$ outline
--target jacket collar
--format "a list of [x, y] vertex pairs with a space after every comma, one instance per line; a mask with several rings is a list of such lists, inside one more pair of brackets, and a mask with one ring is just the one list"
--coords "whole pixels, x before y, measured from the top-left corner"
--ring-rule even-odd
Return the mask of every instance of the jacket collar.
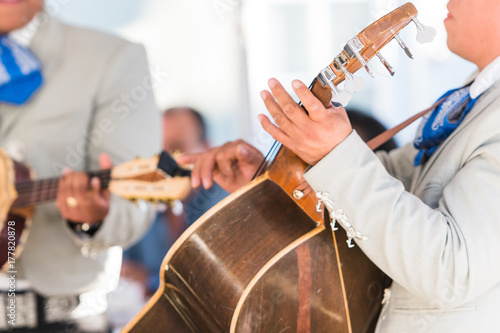
[[39, 24], [38, 29], [30, 44], [30, 48], [41, 61], [43, 68], [43, 74], [46, 78], [52, 73], [60, 62], [61, 57], [65, 48], [65, 31], [63, 23], [52, 17], [50, 13], [46, 11], [40, 13], [38, 17], [40, 21]]

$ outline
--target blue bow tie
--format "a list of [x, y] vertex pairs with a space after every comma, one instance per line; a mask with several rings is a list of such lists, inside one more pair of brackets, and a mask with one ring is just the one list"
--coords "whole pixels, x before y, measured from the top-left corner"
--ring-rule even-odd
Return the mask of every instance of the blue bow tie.
[[0, 37], [0, 102], [4, 102], [17, 105], [25, 103], [42, 84], [41, 64], [37, 57], [29, 50], [20, 45], [7, 35], [4, 35]]
[[440, 144], [448, 138], [448, 137], [459, 125], [473, 106], [477, 99], [471, 99], [469, 94], [470, 86], [460, 88], [451, 90], [444, 94], [440, 99], [445, 98], [443, 102], [431, 112], [424, 116], [415, 136], [414, 145], [419, 151], [414, 162], [415, 166], [422, 164], [433, 154]]

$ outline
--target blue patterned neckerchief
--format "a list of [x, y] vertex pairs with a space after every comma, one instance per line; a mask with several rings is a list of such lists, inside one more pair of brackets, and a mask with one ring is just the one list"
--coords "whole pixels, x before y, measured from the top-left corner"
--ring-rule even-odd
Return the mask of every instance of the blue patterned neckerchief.
[[42, 84], [43, 80], [41, 72], [41, 64], [37, 57], [29, 50], [15, 42], [9, 35], [4, 35], [0, 37], [0, 103], [3, 102], [18, 105], [25, 103]]
[[444, 94], [440, 99], [445, 98], [443, 102], [432, 111], [425, 115], [417, 131], [414, 141], [414, 145], [419, 151], [414, 162], [415, 166], [422, 164], [434, 153], [437, 148], [459, 125], [473, 106], [477, 99], [471, 99], [469, 94], [470, 88], [470, 84], [469, 86], [451, 90]]

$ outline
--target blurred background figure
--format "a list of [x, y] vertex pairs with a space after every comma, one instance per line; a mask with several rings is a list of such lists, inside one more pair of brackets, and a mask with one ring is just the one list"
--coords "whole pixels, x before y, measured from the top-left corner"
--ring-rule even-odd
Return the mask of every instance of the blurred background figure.
[[[68, 332], [103, 333], [109, 330], [106, 295], [118, 285], [122, 247], [130, 246], [144, 235], [155, 215], [155, 207], [141, 200], [134, 204], [103, 188], [98, 177], [91, 177], [85, 172], [108, 168], [140, 156], [150, 157], [160, 150], [160, 115], [152, 90], [151, 76], [144, 47], [110, 34], [66, 24], [56, 18], [49, 1], [39, 0], [0, 1], [0, 148], [15, 161], [28, 165], [39, 180], [59, 179], [53, 188], [45, 182], [40, 186], [16, 186], [20, 198], [34, 208], [31, 227], [24, 230], [22, 219], [2, 221], [2, 234], [10, 237], [2, 246], [2, 256], [23, 248], [22, 252], [9, 255], [9, 272], [0, 271], [0, 331], [61, 333]], [[102, 14], [102, 7], [94, 3], [93, 12]], [[31, 220], [31, 215], [18, 211], [14, 213]], [[11, 208], [8, 200], [3, 200], [4, 209]], [[12, 230], [13, 224], [21, 228]]]
[[[124, 251], [122, 267], [122, 286], [113, 296], [112, 304], [115, 312], [119, 317], [115, 319], [115, 326], [123, 326], [133, 317], [147, 300], [159, 287], [159, 273], [162, 262], [168, 250], [179, 236], [194, 222], [209, 209], [228, 194], [217, 185], [207, 190], [201, 188], [193, 190], [189, 197], [182, 202], [178, 200], [169, 205], [159, 204], [156, 218], [146, 235], [136, 244]], [[166, 110], [163, 114], [163, 149], [171, 154], [180, 153], [196, 153], [206, 151], [209, 147], [206, 131], [205, 121], [199, 112], [187, 107], [177, 107]]]

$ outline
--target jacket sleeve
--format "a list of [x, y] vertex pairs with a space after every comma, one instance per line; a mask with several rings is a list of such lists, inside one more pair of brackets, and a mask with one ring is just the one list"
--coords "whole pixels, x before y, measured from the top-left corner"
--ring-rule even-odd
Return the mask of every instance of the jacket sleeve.
[[403, 183], [406, 189], [410, 189], [413, 177], [416, 169], [413, 163], [417, 150], [414, 148], [412, 142], [398, 149], [394, 149], [389, 152], [379, 151], [376, 153], [382, 163], [390, 175], [399, 180]]
[[[148, 158], [160, 152], [160, 125], [159, 112], [154, 101], [152, 82], [149, 72], [144, 47], [124, 41], [109, 58], [106, 68], [102, 75], [95, 100], [95, 110], [91, 125], [88, 132], [88, 152], [87, 169], [94, 170], [99, 168], [98, 161], [100, 153], [109, 153], [114, 165], [140, 157]], [[139, 239], [147, 230], [154, 217], [154, 208], [151, 204], [141, 201], [133, 203], [112, 194], [109, 212], [102, 224], [93, 237], [82, 239], [73, 233], [72, 237], [79, 246], [83, 246], [88, 250], [102, 250], [116, 245], [127, 247]]]
[[376, 155], [369, 150], [356, 133], [352, 134], [305, 174], [305, 178], [314, 190], [327, 195], [330, 202], [330, 212], [342, 209], [353, 229], [359, 233], [356, 243], [373, 262], [395, 281], [416, 295], [430, 302], [440, 301], [440, 307], [452, 307], [477, 297], [500, 281], [500, 266], [494, 263], [500, 250], [500, 212], [497, 201], [500, 196], [500, 137], [493, 138], [476, 147], [450, 181], [445, 185], [437, 207], [430, 207], [418, 197], [406, 191], [402, 182], [389, 173]]

